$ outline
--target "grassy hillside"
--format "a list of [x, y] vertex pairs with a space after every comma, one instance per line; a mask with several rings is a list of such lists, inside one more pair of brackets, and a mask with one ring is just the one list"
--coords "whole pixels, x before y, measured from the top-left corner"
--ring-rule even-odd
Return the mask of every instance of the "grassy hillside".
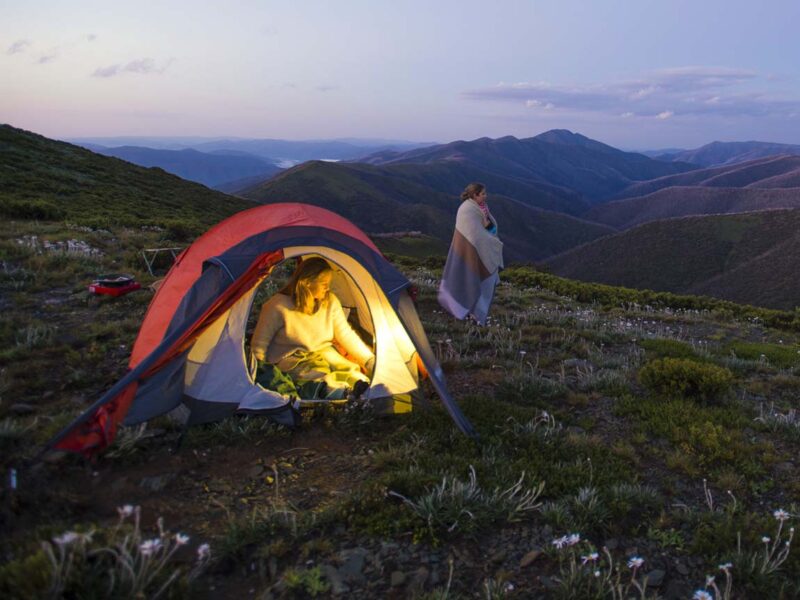
[[[456, 194], [447, 194], [420, 183], [407, 176], [404, 169], [382, 168], [369, 165], [320, 162], [316, 161], [295, 167], [265, 183], [242, 192], [245, 197], [261, 202], [298, 201], [325, 207], [347, 217], [367, 232], [420, 231], [449, 244], [452, 234], [459, 201]], [[543, 258], [609, 233], [608, 227], [559, 213], [535, 209], [511, 198], [492, 196], [490, 200], [493, 212], [499, 223], [507, 260], [534, 260]]]
[[675, 186], [659, 190], [645, 196], [614, 201], [593, 208], [583, 216], [588, 219], [620, 229], [626, 229], [644, 223], [661, 219], [667, 219], [692, 215], [737, 213], [782, 208], [800, 208], [800, 189], [761, 189], [755, 186], [746, 188], [684, 187]]
[[[800, 560], [796, 539], [787, 543], [789, 527], [796, 527], [800, 489], [795, 476], [799, 452], [800, 330], [798, 314], [570, 281], [522, 267], [504, 270], [487, 327], [456, 321], [443, 314], [435, 298], [440, 272], [435, 260], [396, 257], [396, 265], [419, 287], [418, 311], [452, 393], [481, 435], [479, 443], [460, 434], [426, 383], [412, 413], [380, 418], [365, 404], [306, 411], [297, 430], [280, 429], [261, 417], [239, 417], [189, 429], [178, 449], [181, 428], [163, 416], [142, 427], [123, 428], [115, 444], [91, 464], [72, 456], [31, 468], [27, 462], [51, 436], [125, 373], [129, 350], [153, 291], [146, 289], [118, 299], [88, 297], [85, 286], [91, 274], [118, 268], [120, 260], [146, 284], [151, 280], [130, 249], [153, 243], [157, 232], [121, 228], [94, 232], [53, 223], [0, 222], [0, 471], [17, 468], [17, 488], [0, 487], [0, 597], [49, 598], [55, 585], [68, 597], [127, 597], [123, 547], [140, 574], [156, 539], [168, 548], [154, 551], [165, 566], [143, 585], [142, 597], [153, 597], [164, 584], [169, 598], [449, 598], [607, 598], [618, 581], [624, 596], [690, 598], [712, 572], [725, 584], [719, 565], [730, 562], [731, 587], [736, 598], [796, 598]], [[34, 237], [40, 240], [71, 236], [101, 251], [92, 255], [35, 249], [17, 241]], [[198, 563], [197, 550], [210, 543], [210, 560]], [[71, 567], [54, 570], [46, 550]], [[769, 555], [763, 535], [779, 550]]]
[[196, 232], [239, 211], [253, 206], [252, 202], [213, 191], [199, 184], [191, 183], [156, 168], [145, 169], [115, 158], [105, 157], [73, 145], [56, 141], [6, 125], [0, 125], [0, 213], [9, 218], [65, 219], [77, 224], [105, 226], [116, 224], [134, 225], [149, 224], [173, 225]]
[[[701, 291], [707, 294], [775, 308], [794, 309], [800, 296], [800, 279], [790, 274], [792, 265], [800, 264], [800, 248], [794, 240], [800, 224], [800, 210], [775, 210], [733, 215], [691, 217], [653, 222], [579, 247], [547, 261], [553, 272], [566, 277], [614, 285], [677, 292]], [[781, 260], [782, 269], [772, 270], [768, 256]], [[737, 274], [746, 273], [748, 278], [740, 278]]]

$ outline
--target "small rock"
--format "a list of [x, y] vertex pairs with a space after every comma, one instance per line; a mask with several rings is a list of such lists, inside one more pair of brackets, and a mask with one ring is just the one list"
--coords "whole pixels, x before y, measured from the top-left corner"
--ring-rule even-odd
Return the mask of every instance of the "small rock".
[[364, 580], [362, 573], [368, 552], [365, 548], [354, 548], [340, 552], [340, 557], [342, 564], [338, 571], [340, 575], [345, 581], [354, 582], [359, 582]]
[[16, 403], [9, 406], [9, 411], [13, 414], [17, 416], [23, 416], [32, 414], [38, 411], [36, 407], [30, 404], [22, 403]]
[[572, 426], [568, 426], [565, 430], [567, 433], [577, 435], [581, 435], [585, 433], [585, 430], [579, 426], [571, 425]]
[[333, 595], [340, 595], [350, 591], [349, 585], [345, 584], [336, 568], [328, 564], [324, 564], [321, 568], [324, 575], [331, 585], [331, 591]]
[[492, 554], [489, 559], [490, 562], [497, 564], [502, 563], [506, 558], [506, 550], [500, 549]]
[[412, 576], [409, 586], [409, 592], [415, 596], [420, 594], [423, 590], [426, 582], [429, 576], [429, 570], [424, 566], [417, 569]]
[[147, 490], [154, 492], [161, 492], [171, 481], [177, 477], [177, 474], [173, 473], [168, 473], [159, 476], [151, 477], [146, 477], [141, 480], [139, 486]]
[[118, 492], [122, 490], [128, 482], [128, 478], [124, 476], [116, 479], [112, 482], [111, 487], [111, 491]]
[[676, 570], [679, 574], [684, 575], [684, 576], [689, 574], [689, 570], [687, 566], [683, 563], [679, 562], [680, 563], [676, 563]]
[[795, 469], [795, 465], [791, 462], [787, 461], [787, 462], [778, 463], [775, 467], [776, 473], [781, 474], [788, 474], [793, 473]]
[[646, 574], [647, 580], [647, 587], [659, 587], [663, 582], [663, 580], [666, 572], [662, 569], [655, 569]]
[[604, 544], [604, 546], [609, 549], [608, 550], [612, 551], [618, 548], [619, 544], [618, 540], [615, 538], [611, 538], [613, 539], [606, 540]]
[[530, 565], [541, 555], [542, 551], [539, 549], [535, 549], [530, 551], [521, 559], [520, 564], [520, 568], [524, 568]]
[[261, 477], [265, 470], [263, 465], [255, 465], [248, 470], [248, 477], [256, 479]]
[[584, 359], [572, 358], [571, 359], [567, 359], [563, 361], [563, 365], [567, 367], [594, 368], [594, 365], [589, 361]]
[[393, 571], [390, 577], [390, 585], [393, 587], [397, 587], [401, 586], [405, 583], [406, 579], [406, 574], [401, 571]]

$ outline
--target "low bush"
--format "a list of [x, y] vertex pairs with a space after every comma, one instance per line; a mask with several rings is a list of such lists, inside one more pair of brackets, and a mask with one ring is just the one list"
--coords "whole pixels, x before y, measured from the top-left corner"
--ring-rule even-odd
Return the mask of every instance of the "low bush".
[[47, 201], [39, 200], [32, 200], [22, 201], [10, 199], [5, 199], [0, 202], [0, 214], [10, 218], [33, 220], [47, 220], [54, 221], [63, 219], [66, 215], [65, 211], [55, 204]]
[[665, 358], [652, 361], [639, 370], [639, 382], [653, 393], [669, 397], [679, 397], [690, 398], [706, 402], [712, 402], [720, 399], [728, 393], [733, 382], [733, 375], [730, 370], [710, 364], [699, 363], [693, 360], [677, 358]]
[[690, 359], [701, 362], [700, 356], [690, 344], [678, 340], [668, 339], [643, 339], [637, 343], [645, 350], [648, 357], [659, 358], [677, 358]]

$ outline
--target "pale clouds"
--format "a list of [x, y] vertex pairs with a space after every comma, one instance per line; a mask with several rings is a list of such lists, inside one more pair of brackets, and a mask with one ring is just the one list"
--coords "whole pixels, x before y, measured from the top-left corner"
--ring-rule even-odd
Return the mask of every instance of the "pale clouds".
[[800, 110], [800, 98], [780, 96], [775, 89], [774, 79], [762, 77], [750, 70], [693, 66], [665, 69], [656, 71], [641, 79], [590, 85], [569, 85], [541, 82], [501, 83], [495, 86], [463, 92], [463, 96], [472, 100], [513, 102], [534, 111], [593, 114], [604, 116], [614, 115], [630, 118], [636, 117], [663, 120], [691, 115], [738, 117], [788, 116]]
[[32, 42], [26, 39], [20, 39], [11, 44], [7, 49], [6, 54], [11, 55], [24, 52], [31, 46]]
[[128, 73], [145, 74], [161, 74], [168, 68], [172, 61], [170, 60], [158, 67], [154, 59], [148, 57], [134, 60], [124, 64], [119, 63], [104, 67], [97, 68], [92, 75], [95, 77], [108, 78]]
[[50, 63], [56, 60], [59, 56], [60, 52], [58, 48], [53, 48], [45, 54], [41, 55], [37, 60], [37, 64], [45, 64]]

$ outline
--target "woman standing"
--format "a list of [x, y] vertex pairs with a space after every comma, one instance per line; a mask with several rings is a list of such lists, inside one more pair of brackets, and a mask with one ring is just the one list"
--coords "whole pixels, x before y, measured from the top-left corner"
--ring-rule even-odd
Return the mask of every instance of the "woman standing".
[[495, 287], [499, 280], [499, 270], [503, 268], [502, 243], [498, 237], [497, 224], [488, 208], [486, 188], [482, 183], [470, 183], [461, 194], [462, 203], [457, 213], [455, 230], [444, 269], [438, 297], [440, 304], [457, 319], [463, 319], [470, 314], [480, 325], [484, 324], [492, 301]]

